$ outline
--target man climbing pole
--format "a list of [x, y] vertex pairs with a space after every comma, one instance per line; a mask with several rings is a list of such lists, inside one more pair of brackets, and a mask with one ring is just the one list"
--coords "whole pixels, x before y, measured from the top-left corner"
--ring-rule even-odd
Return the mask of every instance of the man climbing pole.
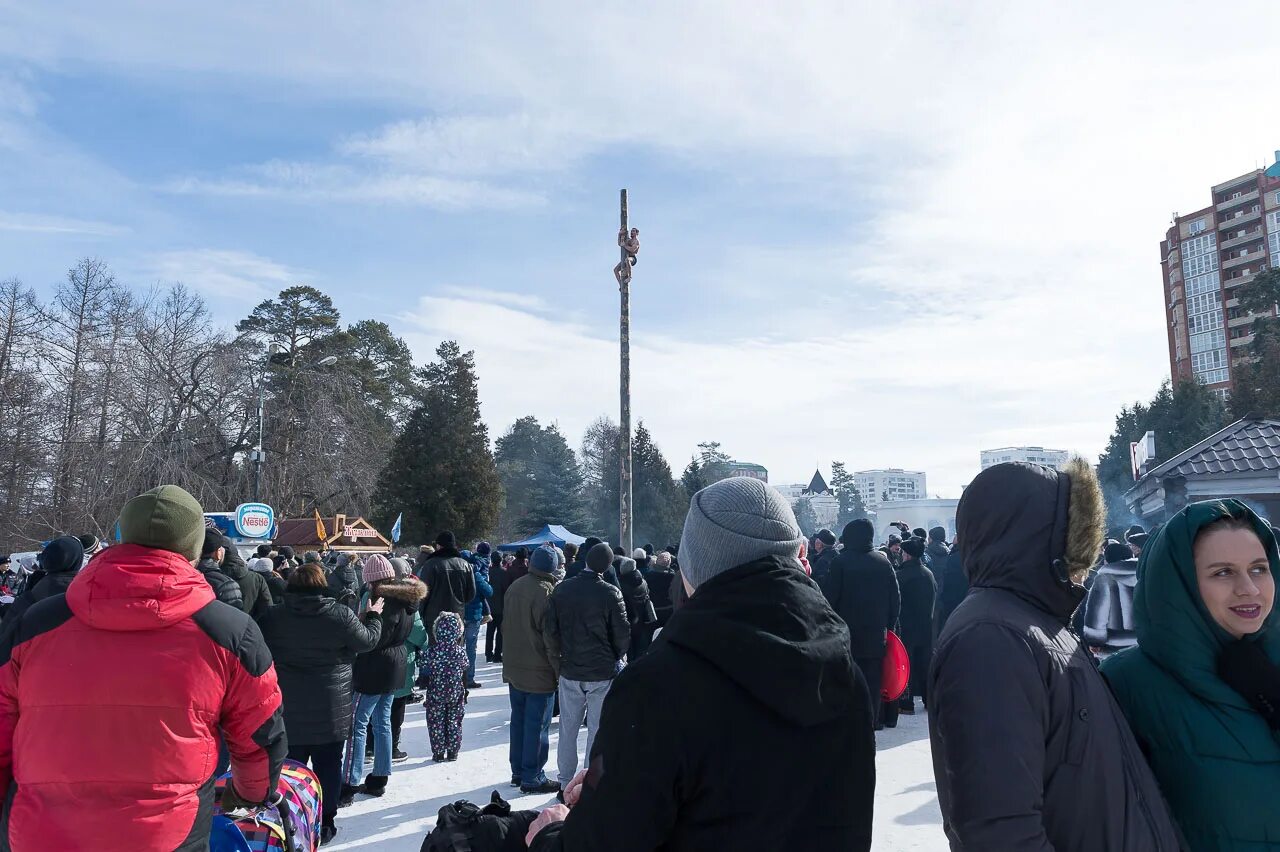
[[638, 228], [631, 228], [629, 236], [625, 229], [620, 229], [618, 233], [618, 244], [626, 253], [625, 258], [616, 265], [613, 271], [620, 287], [625, 279], [629, 281], [631, 277], [631, 268], [637, 264], [637, 255], [640, 248]]

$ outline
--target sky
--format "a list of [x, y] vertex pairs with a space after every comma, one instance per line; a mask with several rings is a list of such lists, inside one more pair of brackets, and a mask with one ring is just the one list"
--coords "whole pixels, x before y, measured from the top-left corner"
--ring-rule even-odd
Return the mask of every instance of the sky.
[[559, 425], [574, 446], [591, 420], [618, 412], [616, 245], [619, 188], [626, 187], [642, 243], [632, 294], [633, 407], [679, 473], [699, 442], [717, 440], [734, 457], [767, 465], [773, 483], [808, 481], [816, 464], [925, 470], [930, 495], [956, 496], [978, 470], [980, 449], [1027, 443], [1098, 455], [1122, 405], [1151, 397], [1168, 371], [1158, 247], [1173, 213], [1207, 206], [1210, 186], [1271, 162], [1280, 140], [1274, 73], [1273, 3], [702, 3], [193, 3], [0, 0], [0, 278], [15, 277], [47, 293], [81, 256], [99, 256], [131, 287], [180, 282], [200, 292], [227, 327], [285, 286], [307, 283], [331, 294], [346, 320], [383, 319], [408, 341], [421, 364], [444, 338], [476, 351], [483, 415], [494, 437], [526, 413]]

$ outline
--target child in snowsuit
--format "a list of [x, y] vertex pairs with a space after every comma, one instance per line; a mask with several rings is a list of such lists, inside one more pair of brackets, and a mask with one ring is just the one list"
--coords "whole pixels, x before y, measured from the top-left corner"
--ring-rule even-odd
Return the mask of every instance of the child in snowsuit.
[[466, 700], [465, 681], [468, 660], [464, 644], [464, 629], [462, 619], [453, 612], [446, 611], [438, 615], [432, 628], [434, 642], [427, 652], [429, 672], [428, 676], [426, 706], [428, 726], [433, 755], [436, 762], [457, 760], [461, 745], [463, 721]]

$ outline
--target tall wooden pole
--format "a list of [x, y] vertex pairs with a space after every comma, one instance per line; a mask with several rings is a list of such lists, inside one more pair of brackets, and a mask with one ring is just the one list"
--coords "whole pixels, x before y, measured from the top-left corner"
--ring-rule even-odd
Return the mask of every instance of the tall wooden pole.
[[[633, 471], [630, 382], [630, 325], [629, 308], [631, 267], [626, 248], [620, 248], [622, 274], [620, 286], [620, 405], [620, 491], [619, 544], [629, 557], [633, 549]], [[626, 189], [622, 189], [620, 196], [620, 227], [624, 233], [628, 231], [628, 198]]]

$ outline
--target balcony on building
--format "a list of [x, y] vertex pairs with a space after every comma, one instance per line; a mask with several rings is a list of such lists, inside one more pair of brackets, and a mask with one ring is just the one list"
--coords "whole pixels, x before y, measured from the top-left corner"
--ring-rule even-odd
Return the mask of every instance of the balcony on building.
[[1260, 220], [1261, 214], [1260, 210], [1246, 210], [1237, 211], [1232, 217], [1222, 218], [1217, 227], [1219, 231], [1229, 228], [1237, 228], [1242, 225], [1248, 224], [1254, 221]]
[[1220, 244], [1219, 248], [1225, 250], [1252, 242], [1264, 240], [1266, 235], [1259, 224], [1259, 227], [1240, 236], [1226, 240]]
[[1260, 251], [1253, 251], [1233, 257], [1223, 259], [1220, 267], [1224, 270], [1235, 268], [1261, 257], [1265, 257], [1265, 252]]
[[1251, 334], [1244, 337], [1234, 338], [1228, 342], [1233, 349], [1245, 347], [1253, 342], [1255, 335]]
[[1237, 196], [1228, 198], [1216, 205], [1215, 209], [1220, 213], [1230, 209], [1235, 206], [1242, 205], [1257, 201], [1260, 197], [1259, 191], [1256, 187], [1250, 192], [1245, 192]]

